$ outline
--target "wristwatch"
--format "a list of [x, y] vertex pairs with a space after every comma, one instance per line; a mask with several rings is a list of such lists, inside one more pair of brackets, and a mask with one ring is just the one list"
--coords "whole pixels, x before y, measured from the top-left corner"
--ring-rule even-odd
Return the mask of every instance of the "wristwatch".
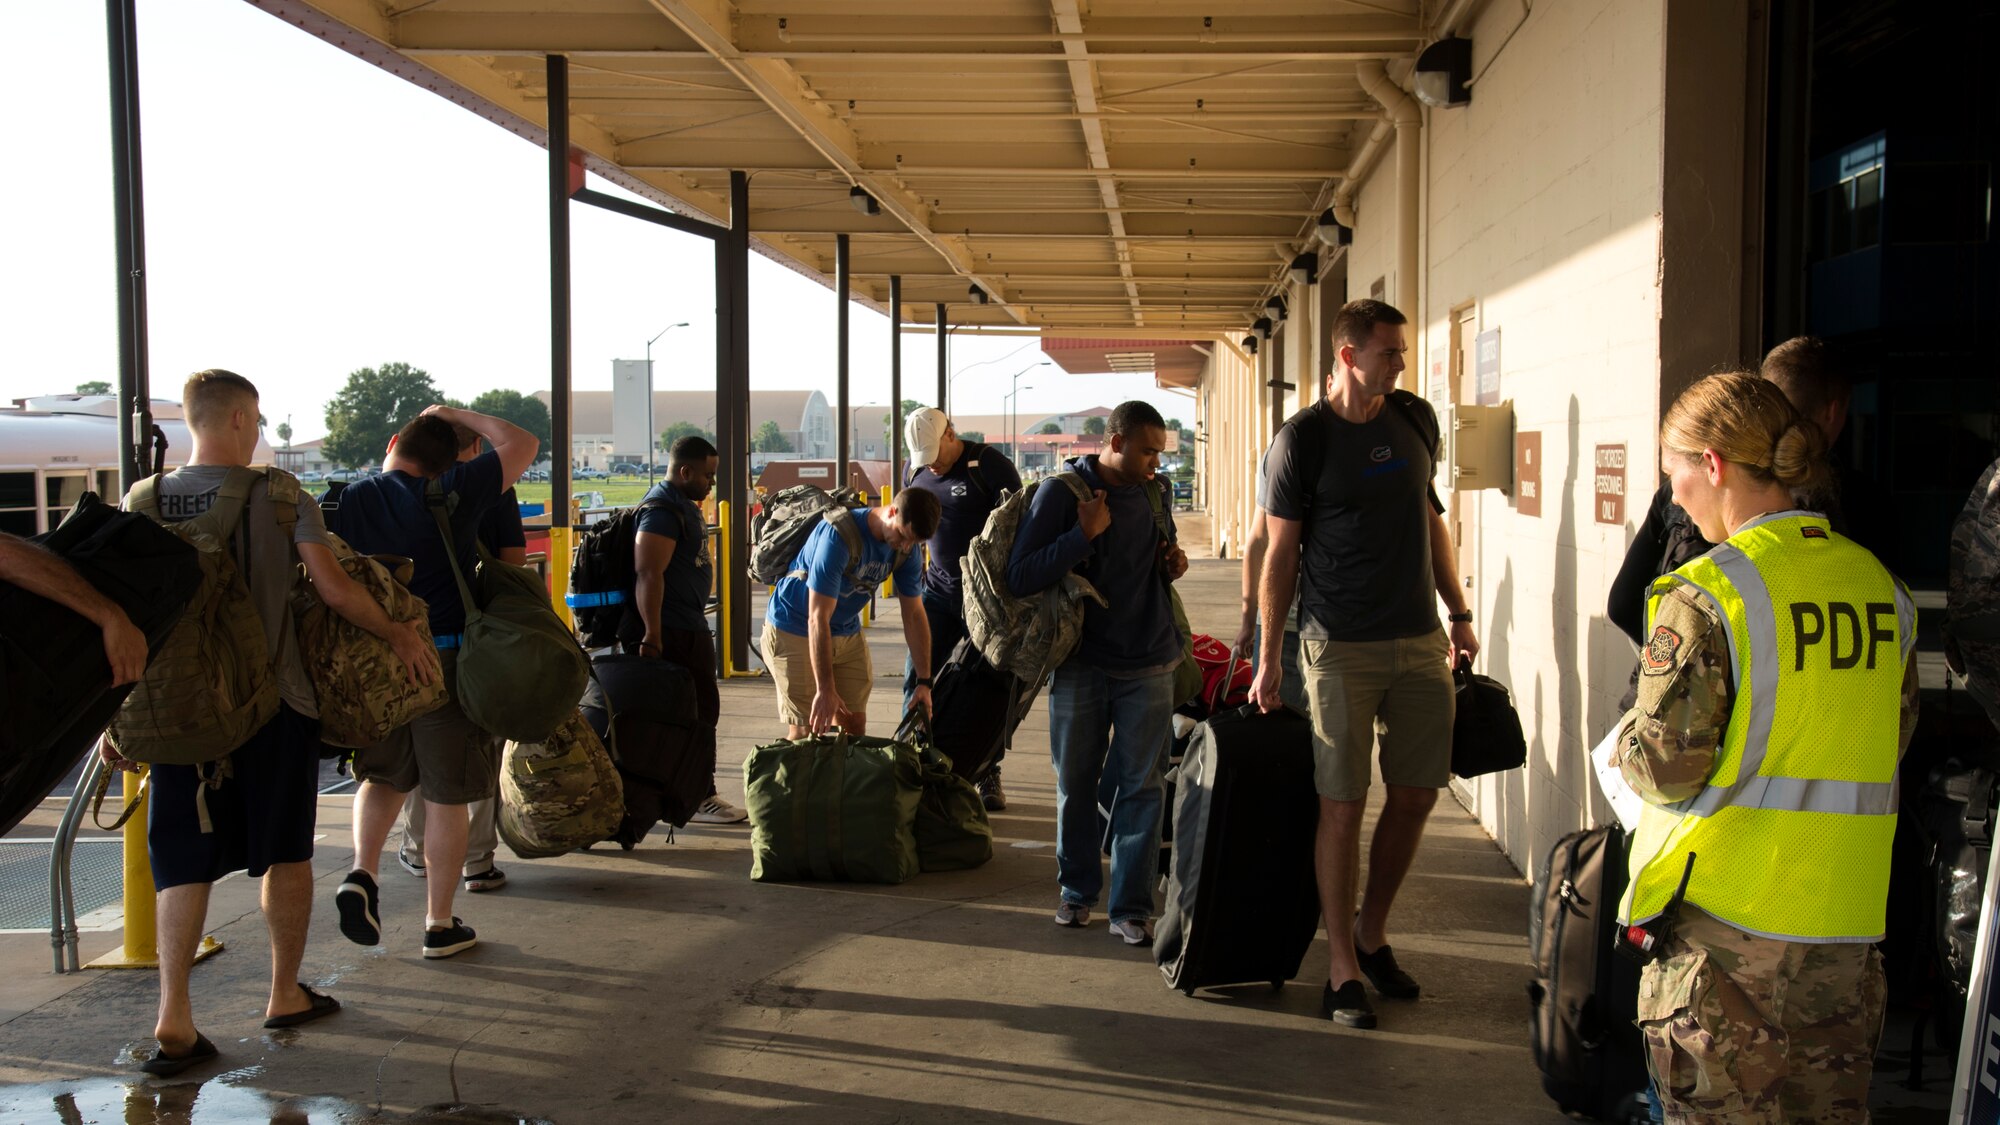
[[917, 686], [928, 688], [934, 685], [931, 677], [919, 677], [916, 682]]
[[1452, 623], [1471, 623], [1473, 620], [1473, 613], [1470, 609], [1462, 612], [1450, 613], [1446, 619]]

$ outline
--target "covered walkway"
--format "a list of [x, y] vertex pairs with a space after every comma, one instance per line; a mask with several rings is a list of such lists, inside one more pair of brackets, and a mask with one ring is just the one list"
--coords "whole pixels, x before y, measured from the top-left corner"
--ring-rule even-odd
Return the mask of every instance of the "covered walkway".
[[[195, 968], [198, 1017], [224, 1058], [163, 1085], [138, 1079], [129, 1057], [149, 1049], [155, 984], [151, 972], [49, 976], [45, 937], [0, 937], [0, 1013], [19, 1012], [0, 1027], [0, 1121], [168, 1120], [192, 1099], [195, 1122], [389, 1120], [431, 1104], [456, 1102], [565, 1124], [725, 1120], [804, 1111], [812, 1121], [1220, 1120], [1393, 1122], [1562, 1120], [1542, 1097], [1526, 1046], [1525, 884], [1466, 813], [1444, 801], [1399, 910], [1398, 952], [1427, 988], [1421, 1002], [1384, 1005], [1381, 1030], [1356, 1034], [1318, 1018], [1318, 943], [1300, 979], [1275, 996], [1262, 984], [1186, 998], [1167, 989], [1147, 956], [1110, 939], [1101, 919], [1082, 932], [1054, 927], [1054, 816], [1045, 709], [1026, 722], [1006, 774], [1011, 808], [995, 817], [996, 859], [975, 873], [923, 876], [898, 888], [750, 883], [746, 827], [685, 828], [670, 845], [659, 832], [630, 855], [603, 847], [551, 861], [502, 860], [510, 882], [498, 893], [461, 896], [459, 910], [481, 933], [480, 947], [447, 963], [419, 958], [420, 884], [389, 863], [384, 874], [385, 947], [363, 950], [340, 937], [329, 901], [350, 857], [348, 796], [323, 799], [315, 917], [305, 970], [348, 1009], [301, 1031], [265, 1032], [259, 1024], [267, 963], [254, 883], [238, 875], [218, 885], [209, 918], [228, 950]], [[737, 796], [736, 766], [774, 727], [769, 682], [740, 679], [723, 684], [722, 790]], [[1222, 633], [1234, 606], [1235, 565], [1199, 560], [1183, 583], [1196, 628]], [[893, 612], [875, 624], [878, 672], [887, 672], [900, 627]], [[897, 705], [896, 682], [885, 675], [871, 704], [871, 722], [886, 728]], [[116, 933], [85, 934], [86, 958], [115, 943]]]

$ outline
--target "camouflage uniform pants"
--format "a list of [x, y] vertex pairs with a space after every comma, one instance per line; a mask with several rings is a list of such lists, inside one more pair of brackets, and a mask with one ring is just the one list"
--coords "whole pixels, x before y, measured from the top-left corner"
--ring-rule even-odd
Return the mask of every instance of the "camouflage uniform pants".
[[1669, 1125], [1764, 1125], [1865, 1123], [1873, 1058], [1881, 1033], [1887, 991], [1879, 954], [1868, 944], [1806, 944], [1750, 936], [1699, 911], [1688, 910], [1665, 957], [1643, 970], [1638, 1011], [1651, 1073]]

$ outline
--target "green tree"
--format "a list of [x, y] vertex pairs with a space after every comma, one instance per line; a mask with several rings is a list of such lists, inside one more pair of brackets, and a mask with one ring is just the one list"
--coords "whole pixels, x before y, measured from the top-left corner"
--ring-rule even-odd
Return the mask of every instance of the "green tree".
[[884, 449], [890, 448], [895, 445], [898, 439], [893, 434], [894, 429], [914, 411], [926, 405], [916, 400], [904, 399], [901, 403], [901, 411], [900, 418], [894, 418], [886, 413], [883, 417], [883, 422], [885, 426], [884, 437]]
[[775, 420], [765, 420], [753, 436], [752, 447], [755, 452], [771, 453], [790, 452], [794, 449], [791, 443], [780, 430]]
[[547, 406], [539, 399], [512, 389], [495, 389], [483, 393], [472, 400], [468, 408], [473, 411], [493, 416], [511, 422], [534, 435], [545, 452], [550, 446], [552, 424]]
[[1039, 432], [1043, 434], [1059, 434], [1061, 430], [1060, 426], [1056, 423], [1052, 422], [1047, 422], [1041, 426]]
[[104, 395], [113, 393], [111, 383], [104, 381], [89, 381], [77, 385], [75, 393], [79, 395]]
[[701, 437], [713, 444], [716, 439], [715, 434], [683, 419], [674, 423], [659, 435], [659, 447], [662, 458], [671, 451], [673, 445], [684, 437], [693, 436]]
[[292, 427], [287, 423], [280, 423], [276, 428], [277, 435], [285, 446], [289, 447], [290, 440], [293, 432]]
[[1086, 435], [1103, 435], [1106, 431], [1106, 420], [1104, 416], [1099, 415], [1086, 418], [1082, 427], [1082, 433]]
[[327, 459], [335, 465], [351, 467], [375, 463], [383, 454], [389, 439], [401, 426], [441, 398], [428, 373], [407, 363], [391, 362], [376, 368], [364, 368], [351, 372], [344, 388], [327, 404], [325, 419], [328, 431], [322, 448]]

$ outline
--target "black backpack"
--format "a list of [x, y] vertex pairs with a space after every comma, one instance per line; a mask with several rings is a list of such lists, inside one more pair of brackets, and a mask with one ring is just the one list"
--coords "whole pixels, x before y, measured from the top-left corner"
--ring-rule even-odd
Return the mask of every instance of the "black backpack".
[[[7, 701], [0, 713], [0, 835], [8, 831], [68, 774], [105, 728], [134, 686], [112, 688], [99, 627], [61, 604], [0, 581], [0, 697]], [[148, 640], [149, 657], [158, 653], [203, 579], [195, 549], [164, 526], [139, 513], [124, 513], [87, 491], [57, 528], [30, 541], [65, 559], [88, 584], [122, 608]]]
[[1530, 902], [1529, 939], [1533, 976], [1527, 988], [1531, 1005], [1530, 1046], [1546, 1094], [1565, 1112], [1617, 1123], [1646, 1121], [1643, 1100], [1648, 1081], [1642, 1035], [1635, 1025], [1639, 985], [1639, 965], [1613, 952], [1612, 939], [1619, 904], [1627, 881], [1627, 839], [1615, 825], [1571, 833], [1559, 839], [1538, 871]]
[[632, 637], [638, 615], [631, 602], [636, 583], [635, 539], [641, 514], [648, 509], [669, 506], [666, 500], [650, 500], [633, 507], [623, 508], [589, 526], [573, 550], [570, 589], [564, 600], [572, 611], [577, 631], [586, 648], [602, 648]]

